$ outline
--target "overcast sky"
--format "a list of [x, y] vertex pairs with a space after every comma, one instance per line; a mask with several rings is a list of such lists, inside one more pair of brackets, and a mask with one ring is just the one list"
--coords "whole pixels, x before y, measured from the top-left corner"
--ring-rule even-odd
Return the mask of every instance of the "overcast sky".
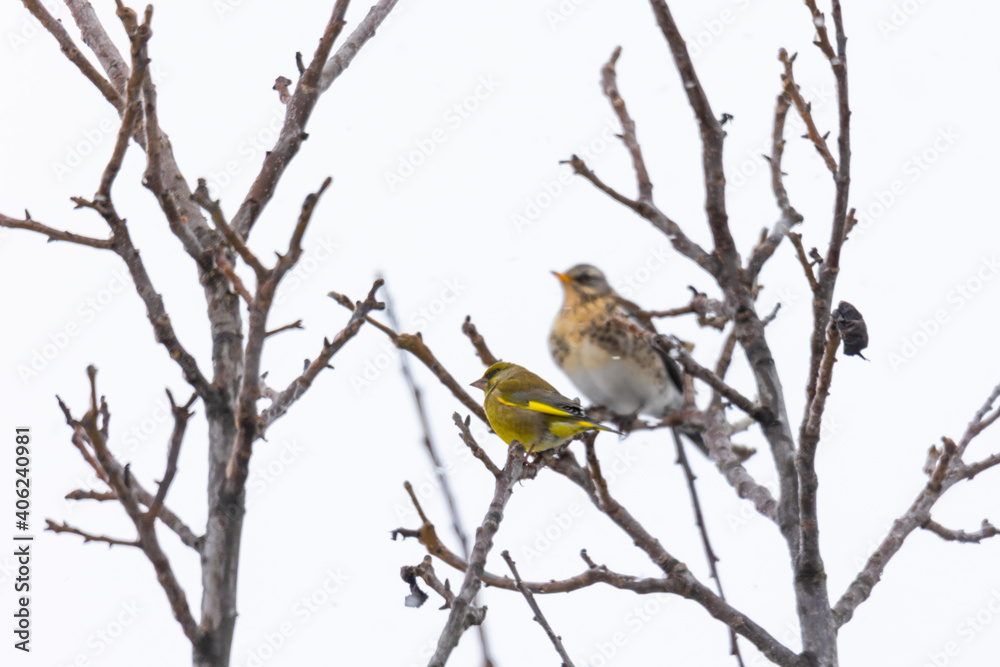
[[[255, 229], [249, 245], [263, 258], [285, 247], [304, 195], [334, 177], [305, 239], [305, 254], [270, 315], [272, 328], [302, 318], [306, 328], [270, 339], [263, 359], [272, 386], [284, 386], [348, 318], [325, 294], [332, 289], [360, 299], [378, 273], [385, 275], [405, 330], [418, 331], [459, 381], [473, 381], [483, 370], [459, 328], [470, 314], [496, 354], [534, 369], [571, 396], [575, 391], [550, 360], [545, 342], [562, 293], [549, 272], [588, 260], [643, 306], [660, 309], [686, 304], [689, 284], [717, 296], [708, 277], [646, 222], [602, 195], [558, 163], [577, 152], [606, 180], [631, 196], [635, 180], [598, 78], [600, 67], [620, 44], [619, 85], [638, 127], [659, 205], [701, 244], [708, 246], [697, 128], [664, 40], [645, 1], [519, 0], [485, 5], [454, 0], [402, 0], [391, 18], [316, 107], [303, 147]], [[1000, 234], [995, 209], [1000, 4], [983, 0], [959, 3], [874, 0], [845, 3], [853, 126], [852, 201], [860, 223], [845, 247], [836, 297], [856, 304], [868, 322], [870, 364], [853, 357], [838, 362], [818, 456], [821, 537], [832, 599], [837, 599], [890, 526], [923, 487], [925, 451], [943, 435], [957, 437], [1000, 377], [996, 346], [1000, 293]], [[188, 387], [153, 334], [120, 259], [112, 254], [0, 228], [2, 434], [12, 442], [15, 425], [32, 427], [33, 645], [32, 665], [178, 665], [190, 660], [190, 649], [143, 555], [41, 531], [45, 517], [130, 540], [134, 533], [120, 506], [70, 503], [64, 493], [97, 485], [72, 444], [54, 395], [62, 396], [78, 416], [87, 408], [86, 365], [95, 364], [111, 409], [111, 448], [149, 488], [162, 473], [171, 426], [163, 389], [185, 397]], [[421, 609], [405, 608], [399, 568], [422, 560], [420, 544], [389, 541], [389, 530], [419, 525], [401, 484], [410, 479], [448, 543], [458, 548], [425, 454], [396, 353], [383, 335], [368, 326], [334, 359], [334, 366], [254, 450], [243, 544], [233, 665], [370, 664], [399, 667], [425, 664], [447, 615], [434, 598]], [[162, 124], [188, 182], [205, 176], [229, 216], [237, 209], [285, 112], [271, 86], [276, 76], [294, 77], [294, 52], [312, 53], [333, 3], [188, 0], [157, 5], [150, 47]], [[0, 5], [0, 211], [95, 236], [107, 235], [93, 211], [74, 211], [69, 196], [93, 196], [117, 131], [117, 115], [18, 3]], [[833, 80], [803, 4], [734, 0], [671, 3], [715, 112], [732, 114], [726, 148], [730, 222], [743, 254], [778, 217], [761, 153], [768, 152], [782, 47], [797, 53], [796, 76], [823, 132], [837, 128]], [[888, 567], [884, 579], [840, 635], [841, 665], [978, 666], [995, 662], [1000, 642], [1000, 542], [959, 546], [918, 530]], [[725, 630], [692, 602], [595, 588], [538, 600], [577, 665], [731, 666]], [[548, 472], [516, 488], [486, 567], [504, 573], [500, 552], [508, 548], [528, 580], [561, 578], [582, 572], [579, 549], [618, 571], [655, 577], [656, 567], [562, 478]], [[785, 545], [773, 525], [742, 505], [707, 460], [692, 459], [730, 602], [798, 651], [797, 623]], [[667, 432], [597, 439], [616, 497], [704, 581], [708, 576], [684, 485]], [[211, 340], [196, 272], [140, 180], [145, 158], [133, 144], [113, 192], [183, 343], [208, 367]], [[784, 306], [768, 331], [793, 419], [802, 413], [811, 294], [787, 242], [761, 275], [760, 311]], [[450, 414], [461, 406], [419, 366], [436, 441], [450, 470], [468, 533], [480, 522], [492, 492], [492, 479], [458, 441]], [[832, 180], [791, 113], [784, 167], [806, 246], [826, 247], [832, 208]], [[521, 597], [489, 588], [487, 627], [498, 665], [556, 665], [558, 659]], [[206, 434], [198, 403], [167, 504], [201, 533], [205, 516]], [[950, 491], [933, 513], [946, 526], [971, 530], [1000, 515], [996, 470]], [[159, 531], [194, 608], [201, 593], [197, 555]], [[713, 364], [723, 337], [684, 319], [662, 326], [695, 343], [697, 359]], [[775, 483], [771, 458], [757, 431], [737, 439], [760, 450], [747, 467], [762, 482]], [[0, 549], [0, 610], [13, 610], [11, 546]], [[93, 2], [123, 53], [129, 48], [109, 0]], [[476, 665], [479, 646], [470, 632], [452, 659], [454, 665]], [[968, 460], [1000, 450], [995, 430], [974, 441]], [[500, 440], [479, 427], [476, 436], [496, 460], [505, 452]], [[731, 380], [752, 396], [752, 383], [740, 356]], [[76, 37], [68, 9], [50, 0], [51, 8]], [[437, 573], [457, 587], [461, 575], [438, 563]], [[350, 30], [368, 9], [358, 2], [348, 12]], [[13, 484], [12, 444], [0, 477]]]

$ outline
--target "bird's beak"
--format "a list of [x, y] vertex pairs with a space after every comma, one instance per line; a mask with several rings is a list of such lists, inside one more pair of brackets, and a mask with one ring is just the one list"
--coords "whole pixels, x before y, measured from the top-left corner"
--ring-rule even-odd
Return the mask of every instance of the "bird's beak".
[[470, 386], [480, 389], [485, 391], [487, 386], [487, 381], [485, 377], [482, 377], [470, 384]]
[[561, 283], [566, 284], [572, 282], [572, 278], [565, 274], [556, 271], [552, 271], [552, 274], [559, 279]]

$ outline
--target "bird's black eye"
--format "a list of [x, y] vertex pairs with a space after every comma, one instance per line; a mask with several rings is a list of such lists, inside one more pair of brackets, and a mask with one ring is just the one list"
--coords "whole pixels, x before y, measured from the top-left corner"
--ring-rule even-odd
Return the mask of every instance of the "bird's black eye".
[[503, 369], [500, 368], [496, 368], [487, 371], [484, 376], [485, 379], [488, 380], [492, 379], [495, 376]]
[[576, 278], [576, 282], [583, 285], [588, 285], [594, 282], [594, 277], [590, 274], [582, 274]]

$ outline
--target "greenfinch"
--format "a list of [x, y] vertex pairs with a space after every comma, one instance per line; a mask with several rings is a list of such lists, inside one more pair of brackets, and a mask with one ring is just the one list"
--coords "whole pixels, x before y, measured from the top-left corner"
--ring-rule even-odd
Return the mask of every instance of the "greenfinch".
[[564, 288], [564, 303], [555, 320], [549, 338], [550, 352], [557, 365], [563, 370], [580, 392], [593, 403], [624, 417], [639, 414], [661, 417], [683, 405], [682, 374], [676, 361], [624, 323], [629, 322], [643, 329], [656, 332], [650, 317], [641, 315], [639, 307], [616, 293], [600, 270], [588, 264], [578, 264], [564, 273], [553, 272]]
[[521, 366], [507, 362], [498, 362], [489, 367], [481, 378], [470, 384], [485, 391], [484, 408], [491, 427], [502, 440], [509, 445], [515, 440], [521, 443], [528, 453], [540, 452], [558, 447], [570, 441], [575, 435], [591, 430], [619, 432], [601, 424], [584, 412], [578, 401], [564, 396], [545, 380]]

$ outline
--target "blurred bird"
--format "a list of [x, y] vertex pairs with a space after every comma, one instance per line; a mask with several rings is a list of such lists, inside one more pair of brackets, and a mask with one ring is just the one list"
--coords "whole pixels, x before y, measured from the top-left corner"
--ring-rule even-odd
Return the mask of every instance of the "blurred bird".
[[565, 273], [553, 272], [564, 288], [564, 304], [554, 322], [549, 339], [550, 351], [556, 363], [589, 400], [624, 417], [639, 414], [661, 417], [683, 405], [682, 373], [677, 362], [629, 327], [626, 322], [655, 333], [655, 328], [650, 318], [642, 313], [639, 306], [622, 297], [614, 291], [601, 271], [592, 265], [578, 264]]
[[490, 424], [499, 437], [509, 445], [515, 439], [529, 452], [540, 452], [558, 447], [570, 441], [574, 435], [590, 430], [619, 432], [601, 424], [583, 411], [578, 401], [561, 395], [554, 387], [537, 375], [518, 365], [507, 362], [497, 362], [488, 368], [482, 377], [470, 385], [485, 391], [484, 408]]

